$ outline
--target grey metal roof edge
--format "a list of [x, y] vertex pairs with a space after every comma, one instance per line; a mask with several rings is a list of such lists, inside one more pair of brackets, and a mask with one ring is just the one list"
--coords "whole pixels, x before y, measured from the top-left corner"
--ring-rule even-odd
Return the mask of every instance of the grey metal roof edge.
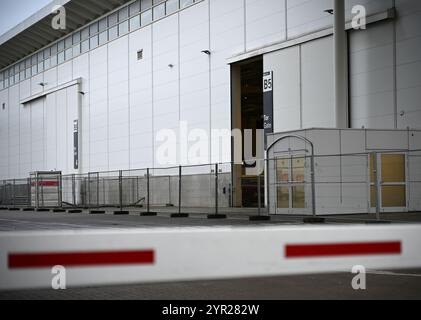
[[72, 0], [53, 0], [48, 4], [26, 19], [0, 36], [0, 46], [16, 36], [20, 33], [29, 28], [36, 23], [40, 21], [52, 13], [52, 9], [56, 6], [63, 6]]

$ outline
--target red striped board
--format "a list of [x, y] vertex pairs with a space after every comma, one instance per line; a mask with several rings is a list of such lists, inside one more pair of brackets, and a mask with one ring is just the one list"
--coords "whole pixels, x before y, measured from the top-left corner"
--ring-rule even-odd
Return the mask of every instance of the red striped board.
[[0, 233], [0, 289], [41, 288], [50, 288], [52, 279], [52, 266], [65, 266], [68, 287], [73, 287], [172, 281], [216, 279], [299, 274], [313, 274], [329, 272], [350, 272], [354, 266], [361, 265], [369, 269], [378, 269], [389, 270], [421, 267], [421, 225], [378, 225], [336, 226], [262, 226], [233, 228], [227, 227], [100, 230], [47, 231], [33, 232], [14, 232]]

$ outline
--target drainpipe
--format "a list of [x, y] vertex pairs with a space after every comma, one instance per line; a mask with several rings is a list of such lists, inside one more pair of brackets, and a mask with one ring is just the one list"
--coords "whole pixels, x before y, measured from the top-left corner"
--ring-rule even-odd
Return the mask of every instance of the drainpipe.
[[341, 129], [348, 127], [348, 116], [347, 93], [347, 49], [345, 25], [345, 9], [344, 0], [334, 0], [334, 101], [336, 121], [336, 128]]

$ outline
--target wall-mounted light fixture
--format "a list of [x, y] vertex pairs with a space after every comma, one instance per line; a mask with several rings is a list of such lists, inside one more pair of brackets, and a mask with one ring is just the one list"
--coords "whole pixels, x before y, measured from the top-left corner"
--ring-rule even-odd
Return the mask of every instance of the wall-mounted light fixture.
[[168, 64], [169, 69], [170, 68], [173, 68], [175, 66], [172, 64]]
[[45, 82], [41, 82], [39, 83], [37, 84], [43, 87], [47, 85], [49, 83]]
[[209, 55], [212, 53], [208, 50], [202, 50], [201, 52], [205, 54]]
[[332, 15], [334, 14], [334, 10], [332, 9], [328, 9], [324, 10], [324, 12], [329, 14]]

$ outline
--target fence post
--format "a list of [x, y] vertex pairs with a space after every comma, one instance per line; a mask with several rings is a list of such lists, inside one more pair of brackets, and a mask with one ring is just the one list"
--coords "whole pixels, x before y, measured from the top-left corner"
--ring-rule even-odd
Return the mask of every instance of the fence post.
[[75, 181], [75, 174], [72, 174], [72, 202], [75, 207], [76, 205], [76, 196], [75, 192], [76, 194]]
[[218, 175], [219, 167], [217, 162], [215, 165], [215, 215], [218, 215], [218, 204], [219, 206], [218, 199], [218, 185], [219, 177]]
[[182, 167], [180, 164], [179, 169], [179, 193], [178, 210], [178, 214], [181, 215], [181, 201], [182, 183], [181, 178], [182, 180]]
[[121, 212], [123, 208], [122, 191], [122, 170], [120, 170], [119, 173], [119, 202], [120, 210]]
[[28, 207], [32, 206], [31, 205], [31, 200], [32, 202], [31, 195], [31, 180], [30, 176], [27, 180], [28, 186]]
[[12, 191], [13, 190], [12, 194], [13, 194], [12, 202], [12, 206], [15, 207], [15, 195], [16, 197], [15, 192], [16, 192], [15, 189], [15, 179], [13, 179], [13, 187]]
[[376, 220], [379, 221], [380, 219], [380, 201], [379, 203], [380, 195], [379, 181], [378, 168], [378, 157], [376, 152], [373, 152], [373, 158], [374, 156], [373, 163], [373, 171], [374, 177], [375, 191], [376, 211]]
[[151, 169], [147, 168], [147, 213], [151, 212], [150, 211], [150, 170]]
[[97, 189], [96, 192], [97, 197], [95, 198], [97, 198], [96, 201], [96, 207], [99, 208], [99, 173], [97, 173], [97, 177], [96, 188]]

